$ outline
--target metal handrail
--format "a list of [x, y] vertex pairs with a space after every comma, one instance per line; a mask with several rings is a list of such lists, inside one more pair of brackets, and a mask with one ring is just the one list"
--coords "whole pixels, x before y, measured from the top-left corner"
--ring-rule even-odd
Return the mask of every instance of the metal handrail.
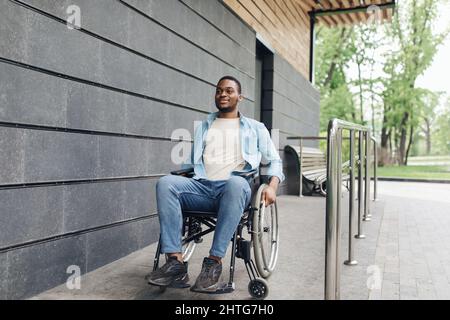
[[373, 169], [374, 175], [374, 186], [373, 197], [373, 201], [377, 201], [377, 184], [378, 180], [377, 173], [378, 159], [378, 155], [377, 142], [373, 136], [372, 135], [371, 139], [374, 143], [374, 151], [373, 149], [374, 155], [374, 165]]
[[[329, 122], [328, 130], [327, 149], [327, 186], [326, 209], [326, 234], [325, 267], [325, 300], [340, 299], [340, 262], [338, 264], [341, 233], [340, 217], [341, 213], [340, 207], [342, 182], [342, 130], [350, 130], [350, 193], [349, 202], [350, 206], [349, 219], [349, 259], [344, 263], [348, 265], [354, 265], [358, 263], [353, 258], [353, 232], [352, 228], [354, 213], [355, 166], [358, 165], [358, 234], [356, 238], [362, 239], [361, 220], [369, 221], [370, 217], [370, 204], [369, 197], [370, 189], [369, 162], [370, 142], [374, 140], [376, 148], [376, 142], [371, 136], [371, 132], [369, 127], [364, 126], [337, 119], [334, 119]], [[355, 163], [354, 147], [355, 141], [354, 135], [358, 131], [358, 150], [358, 161]], [[363, 165], [365, 176], [364, 193], [363, 195], [362, 170]], [[364, 218], [361, 219], [362, 204], [364, 203]], [[365, 143], [364, 154], [362, 147]]]

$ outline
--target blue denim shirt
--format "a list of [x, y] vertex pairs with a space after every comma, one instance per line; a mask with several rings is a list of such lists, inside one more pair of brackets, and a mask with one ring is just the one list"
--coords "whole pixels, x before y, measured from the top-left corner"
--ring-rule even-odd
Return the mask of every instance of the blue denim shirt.
[[[242, 155], [246, 163], [242, 171], [233, 171], [230, 175], [236, 175], [243, 172], [248, 172], [258, 168], [263, 158], [267, 164], [267, 175], [271, 177], [275, 176], [279, 178], [280, 182], [285, 179], [282, 169], [282, 161], [278, 153], [267, 129], [264, 124], [253, 119], [248, 118], [239, 113], [240, 121], [240, 134]], [[213, 122], [218, 117], [218, 112], [209, 115], [195, 130], [194, 137], [194, 141], [191, 152], [190, 158], [182, 165], [182, 169], [194, 168], [195, 175], [193, 179], [207, 179], [206, 172], [203, 161], [203, 154], [207, 133]]]

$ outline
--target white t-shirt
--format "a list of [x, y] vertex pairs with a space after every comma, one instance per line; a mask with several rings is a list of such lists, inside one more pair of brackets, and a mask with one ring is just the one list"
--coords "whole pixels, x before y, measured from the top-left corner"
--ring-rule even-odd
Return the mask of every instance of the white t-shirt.
[[240, 127], [239, 118], [232, 119], [216, 118], [208, 131], [205, 143], [206, 143], [203, 155], [203, 160], [207, 176], [209, 180], [227, 180], [230, 176], [231, 171], [242, 170], [245, 165], [245, 160], [243, 159], [240, 140]]

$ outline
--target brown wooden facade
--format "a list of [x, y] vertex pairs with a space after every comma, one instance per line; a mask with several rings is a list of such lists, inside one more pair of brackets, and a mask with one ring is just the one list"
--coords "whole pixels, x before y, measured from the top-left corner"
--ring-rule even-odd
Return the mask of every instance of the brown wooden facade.
[[[375, 14], [383, 20], [388, 20], [392, 17], [394, 1], [389, 0], [285, 0], [223, 0], [227, 5], [248, 24], [285, 59], [306, 78], [309, 78], [311, 28], [310, 13], [315, 12], [315, 19], [316, 23], [331, 27], [369, 22], [371, 15]], [[374, 10], [370, 5], [377, 5], [381, 10]]]

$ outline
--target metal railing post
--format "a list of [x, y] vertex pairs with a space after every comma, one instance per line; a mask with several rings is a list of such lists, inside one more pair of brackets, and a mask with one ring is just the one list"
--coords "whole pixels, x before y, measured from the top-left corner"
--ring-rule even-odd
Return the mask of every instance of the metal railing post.
[[373, 201], [377, 201], [377, 174], [378, 158], [378, 154], [377, 143], [374, 137], [372, 137], [373, 144], [374, 148], [373, 153], [374, 151], [374, 163], [373, 167], [374, 177], [374, 186], [373, 197]]
[[356, 265], [359, 263], [354, 259], [353, 236], [354, 212], [355, 194], [354, 190], [355, 184], [355, 154], [354, 150], [355, 146], [355, 134], [354, 130], [350, 130], [350, 177], [349, 200], [349, 225], [348, 248], [348, 260], [345, 261], [344, 264], [349, 265]]
[[333, 300], [337, 298], [336, 294], [337, 290], [337, 280], [336, 276], [338, 267], [337, 258], [338, 260], [337, 249], [337, 245], [339, 238], [337, 231], [339, 198], [338, 187], [338, 177], [340, 170], [338, 170], [338, 142], [336, 137], [339, 129], [330, 121], [329, 130], [327, 152], [327, 187], [326, 210], [326, 246], [325, 251], [326, 255], [325, 264], [325, 300]]
[[[336, 134], [336, 138], [337, 142], [336, 144], [337, 160], [336, 165], [338, 173], [337, 174], [336, 190], [337, 196], [336, 221], [336, 258], [339, 259], [340, 255], [341, 229], [341, 210], [342, 188], [342, 129], [339, 129]], [[340, 264], [336, 259], [336, 267], [335, 276], [336, 280], [335, 299], [340, 300]]]
[[371, 221], [370, 206], [370, 153], [371, 149], [370, 146], [371, 136], [370, 131], [366, 131], [365, 134], [365, 158], [364, 156], [365, 162], [365, 183], [364, 204], [364, 216], [363, 221]]
[[362, 211], [363, 199], [363, 188], [362, 167], [364, 163], [363, 158], [363, 132], [359, 130], [358, 141], [358, 232], [355, 238], [359, 239], [363, 239], [366, 237], [365, 236], [362, 232]]
[[300, 143], [299, 141], [300, 149], [300, 156], [299, 163], [300, 161], [299, 172], [299, 193], [299, 197], [303, 197], [302, 191], [303, 187], [302, 169], [303, 165], [303, 140], [304, 139], [300, 138]]
[[[357, 238], [361, 238], [365, 237], [361, 233], [361, 222], [363, 199], [362, 167], [365, 163], [366, 183], [366, 191], [365, 189], [366, 200], [368, 199], [367, 192], [367, 182], [369, 177], [368, 170], [368, 149], [371, 144], [367, 142], [368, 136], [370, 140], [370, 131], [367, 127], [351, 123], [336, 119], [330, 121], [328, 128], [327, 149], [327, 185], [326, 208], [325, 245], [325, 292], [324, 297], [328, 300], [340, 298], [340, 249], [341, 229], [340, 220], [341, 216], [342, 166], [342, 132], [344, 129], [349, 130], [351, 134], [350, 139], [350, 168], [351, 182], [350, 193], [349, 244], [349, 262], [353, 261], [352, 228], [354, 205], [354, 175], [355, 165], [354, 148], [355, 132], [359, 131], [359, 137], [358, 182], [359, 186], [358, 207], [358, 233]], [[365, 140], [366, 151], [366, 157], [363, 157], [363, 146]], [[363, 137], [363, 133], [367, 135]]]

